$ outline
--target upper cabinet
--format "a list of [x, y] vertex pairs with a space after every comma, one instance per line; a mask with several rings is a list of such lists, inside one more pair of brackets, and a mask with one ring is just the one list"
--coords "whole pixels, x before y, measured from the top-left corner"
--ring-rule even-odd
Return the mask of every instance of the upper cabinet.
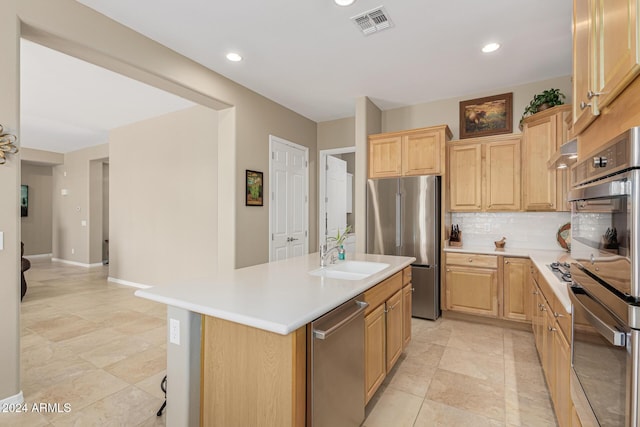
[[443, 172], [442, 163], [444, 156], [444, 143], [452, 138], [452, 134], [448, 126], [443, 125], [406, 131], [373, 135], [369, 136], [368, 158], [369, 166], [369, 178], [378, 178], [421, 175], [437, 175]]
[[573, 51], [574, 117], [573, 134], [578, 135], [600, 114], [600, 110], [606, 107], [640, 74], [640, 36], [637, 0], [574, 0], [573, 38], [574, 42]]
[[547, 168], [547, 162], [566, 139], [567, 129], [565, 118], [570, 112], [572, 105], [560, 105], [526, 118], [523, 122], [522, 156], [523, 182], [522, 189], [524, 210], [533, 211], [548, 211], [565, 210], [566, 203], [562, 198], [564, 192], [562, 186], [567, 184], [562, 175], [567, 172]]
[[519, 135], [502, 135], [487, 137], [466, 139], [449, 143], [448, 152], [448, 187], [449, 207], [450, 211], [517, 211], [521, 209], [520, 184], [521, 140]]

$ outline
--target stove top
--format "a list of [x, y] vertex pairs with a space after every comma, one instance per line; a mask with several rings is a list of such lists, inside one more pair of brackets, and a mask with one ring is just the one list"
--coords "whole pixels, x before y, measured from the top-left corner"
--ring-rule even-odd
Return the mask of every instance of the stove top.
[[546, 266], [554, 273], [554, 275], [559, 279], [565, 282], [572, 282], [570, 270], [570, 264], [565, 262], [565, 263], [554, 262]]

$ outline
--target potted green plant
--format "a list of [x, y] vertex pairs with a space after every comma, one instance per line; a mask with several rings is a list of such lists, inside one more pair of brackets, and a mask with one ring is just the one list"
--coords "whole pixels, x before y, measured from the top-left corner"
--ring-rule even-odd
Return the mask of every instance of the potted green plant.
[[526, 106], [519, 124], [521, 130], [522, 128], [522, 123], [525, 118], [551, 107], [564, 104], [566, 97], [559, 89], [554, 88], [545, 90], [542, 93], [536, 94], [530, 102], [528, 106]]
[[348, 225], [341, 234], [339, 229], [338, 227], [338, 232], [336, 236], [334, 238], [333, 236], [329, 237], [328, 236], [328, 240], [333, 241], [335, 241], [335, 245], [339, 248], [343, 244], [348, 234], [351, 230], [351, 225]]

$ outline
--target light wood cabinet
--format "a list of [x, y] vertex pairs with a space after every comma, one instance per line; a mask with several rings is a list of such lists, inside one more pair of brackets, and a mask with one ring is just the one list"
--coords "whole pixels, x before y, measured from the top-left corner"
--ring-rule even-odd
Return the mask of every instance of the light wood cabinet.
[[546, 211], [567, 210], [567, 204], [562, 198], [564, 193], [562, 185], [568, 185], [568, 181], [562, 177], [567, 174], [566, 170], [549, 169], [547, 163], [562, 143], [566, 142], [567, 130], [565, 119], [570, 110], [571, 105], [561, 105], [536, 114], [523, 120], [522, 159], [522, 166], [523, 182], [522, 189], [524, 210], [533, 211]]
[[410, 325], [408, 331], [405, 327], [406, 320], [404, 310], [404, 290], [411, 287], [411, 281], [410, 266], [409, 271], [399, 272], [365, 292], [364, 299], [369, 305], [365, 311], [365, 389], [366, 403], [370, 400], [382, 383], [386, 375], [393, 367], [402, 353], [404, 343], [411, 339], [404, 334], [410, 334]]
[[578, 134], [592, 122], [602, 109], [606, 108], [640, 73], [640, 54], [638, 48], [640, 42], [639, 15], [637, 0], [574, 0], [574, 95], [575, 99], [574, 116], [574, 133]]
[[386, 308], [386, 371], [389, 372], [399, 358], [403, 348], [403, 320], [402, 305], [403, 299], [402, 290], [398, 290], [391, 298], [385, 302]]
[[366, 402], [368, 402], [382, 383], [386, 375], [386, 359], [385, 355], [386, 341], [385, 312], [384, 304], [378, 307], [365, 317], [365, 384]]
[[452, 134], [447, 125], [442, 125], [405, 131], [371, 135], [369, 137], [368, 150], [369, 178], [378, 178], [423, 175], [437, 175], [443, 173], [442, 163], [444, 155], [443, 151], [445, 142], [451, 140]]
[[403, 351], [411, 340], [411, 330], [412, 308], [412, 295], [413, 291], [412, 280], [412, 267], [410, 266], [403, 269], [403, 286], [402, 290], [403, 300], [402, 307], [403, 319], [403, 323], [402, 327], [403, 331]]
[[412, 295], [413, 291], [412, 284], [410, 283], [407, 285], [405, 285], [402, 291], [403, 297], [403, 349], [405, 349], [411, 340], [411, 330], [412, 308]]
[[521, 321], [527, 321], [531, 319], [529, 297], [530, 293], [527, 285], [530, 272], [530, 260], [526, 258], [504, 257], [504, 263], [503, 275], [503, 294], [502, 317], [506, 319]]
[[544, 278], [540, 276], [536, 268], [531, 266], [531, 290], [533, 298], [536, 301], [532, 315], [532, 326], [537, 349], [558, 422], [560, 427], [572, 427], [572, 420], [573, 404], [570, 391], [570, 372], [571, 367], [570, 350], [570, 329], [571, 320], [569, 315], [559, 301]]
[[489, 137], [468, 139], [449, 143], [448, 154], [448, 164], [449, 206], [451, 211], [518, 211], [521, 207], [521, 143], [519, 135], [503, 135]]
[[497, 289], [498, 283], [497, 256], [451, 253], [446, 253], [445, 277], [446, 289], [445, 293], [446, 309], [456, 311], [492, 317], [498, 317], [498, 296]]
[[388, 136], [390, 137], [372, 138], [369, 139], [369, 151], [368, 155], [369, 161], [369, 178], [375, 178], [396, 177], [401, 175], [402, 171], [402, 140], [401, 136]]

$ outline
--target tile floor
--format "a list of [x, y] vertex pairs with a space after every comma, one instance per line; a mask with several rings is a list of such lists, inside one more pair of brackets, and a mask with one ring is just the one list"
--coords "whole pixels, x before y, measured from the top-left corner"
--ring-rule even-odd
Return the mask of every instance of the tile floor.
[[[26, 275], [29, 289], [22, 304], [22, 388], [26, 403], [70, 403], [71, 412], [49, 413], [0, 414], [0, 426], [156, 426], [165, 424], [165, 419], [155, 415], [164, 398], [159, 386], [166, 368], [166, 306], [135, 297], [132, 288], [106, 282], [107, 267], [89, 269], [48, 262], [34, 262]], [[432, 322], [413, 319], [413, 341], [366, 409], [365, 427], [441, 426], [552, 426], [556, 423], [531, 333], [449, 319]]]
[[70, 412], [8, 414], [0, 412], [0, 426], [150, 426], [165, 425], [164, 416], [157, 418], [156, 413], [165, 398], [159, 386], [166, 371], [166, 306], [135, 297], [133, 288], [107, 282], [107, 266], [90, 269], [49, 262], [32, 262], [32, 268], [26, 272], [28, 291], [21, 305], [21, 381], [25, 402], [30, 409], [34, 403], [49, 403], [70, 404]]

